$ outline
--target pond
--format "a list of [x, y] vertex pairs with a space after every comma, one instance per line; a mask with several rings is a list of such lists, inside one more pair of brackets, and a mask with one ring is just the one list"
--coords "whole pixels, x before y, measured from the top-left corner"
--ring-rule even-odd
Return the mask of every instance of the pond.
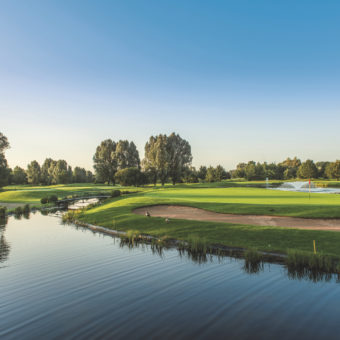
[[148, 244], [133, 248], [122, 245], [119, 239], [70, 225], [61, 225], [60, 218], [53, 216], [44, 216], [38, 212], [20, 220], [10, 217], [6, 225], [0, 228], [0, 339], [21, 339], [110, 338], [119, 339], [164, 338], [195, 338], [200, 339], [223, 338], [259, 338], [263, 339], [294, 338], [338, 338], [340, 329], [340, 286], [335, 277], [327, 281], [314, 282], [304, 279], [297, 280], [287, 275], [286, 268], [277, 264], [266, 264], [261, 272], [250, 274], [244, 269], [244, 260], [227, 257], [221, 258], [213, 256], [205, 263], [196, 262], [174, 249], [165, 250], [161, 253], [155, 253]]

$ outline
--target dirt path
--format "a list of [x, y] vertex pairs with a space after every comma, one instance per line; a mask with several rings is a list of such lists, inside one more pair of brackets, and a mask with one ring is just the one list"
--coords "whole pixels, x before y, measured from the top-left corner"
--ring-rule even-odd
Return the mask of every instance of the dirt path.
[[137, 214], [144, 215], [148, 211], [151, 216], [158, 217], [204, 221], [221, 222], [237, 224], [243, 224], [261, 226], [274, 226], [300, 229], [323, 230], [327, 230], [340, 231], [340, 219], [310, 219], [289, 217], [285, 217], [261, 215], [246, 215], [226, 214], [218, 213], [196, 208], [183, 206], [165, 205], [160, 205], [156, 206], [153, 206], [135, 209], [133, 212]]

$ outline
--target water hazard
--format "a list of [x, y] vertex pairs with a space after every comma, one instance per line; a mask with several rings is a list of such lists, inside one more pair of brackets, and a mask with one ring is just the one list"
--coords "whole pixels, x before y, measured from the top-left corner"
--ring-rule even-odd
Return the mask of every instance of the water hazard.
[[340, 285], [335, 278], [315, 282], [304, 279], [292, 279], [282, 265], [266, 264], [258, 273], [248, 274], [242, 259], [210, 257], [208, 261], [199, 263], [173, 249], [154, 252], [148, 244], [133, 248], [122, 245], [120, 240], [84, 229], [60, 224], [61, 219], [36, 213], [28, 218], [17, 219], [10, 217], [7, 224], [0, 227], [0, 339], [9, 339], [122, 338], [177, 338], [181, 339], [190, 338], [206, 339], [217, 338], [259, 338], [263, 339], [294, 338], [338, 338], [340, 327], [338, 319], [340, 312]]

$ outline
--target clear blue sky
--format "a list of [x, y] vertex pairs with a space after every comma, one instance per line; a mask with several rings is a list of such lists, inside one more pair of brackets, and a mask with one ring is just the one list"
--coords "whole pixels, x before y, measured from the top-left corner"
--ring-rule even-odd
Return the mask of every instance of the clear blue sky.
[[66, 159], [70, 164], [92, 168], [92, 155], [100, 141], [107, 138], [134, 140], [142, 156], [145, 142], [151, 134], [177, 132], [191, 143], [195, 165], [223, 165], [229, 170], [239, 162], [248, 160], [279, 161], [288, 156], [321, 160], [340, 159], [340, 42], [340, 1], [252, 1], [150, 1], [15, 1], [5, 0], [0, 3], [0, 131], [7, 135], [11, 144], [7, 157], [11, 166], [19, 165], [24, 166], [34, 158], [41, 162], [48, 156]]

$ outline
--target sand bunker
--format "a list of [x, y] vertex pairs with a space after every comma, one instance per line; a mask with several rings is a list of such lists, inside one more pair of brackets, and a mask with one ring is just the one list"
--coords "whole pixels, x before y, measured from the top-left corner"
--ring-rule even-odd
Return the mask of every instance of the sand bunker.
[[258, 215], [246, 215], [224, 214], [186, 206], [160, 205], [135, 209], [133, 212], [144, 216], [147, 210], [151, 216], [178, 219], [182, 219], [202, 221], [223, 222], [227, 223], [252, 225], [261, 226], [272, 226], [303, 229], [322, 230], [327, 230], [340, 231], [340, 219], [310, 219], [289, 217]]

